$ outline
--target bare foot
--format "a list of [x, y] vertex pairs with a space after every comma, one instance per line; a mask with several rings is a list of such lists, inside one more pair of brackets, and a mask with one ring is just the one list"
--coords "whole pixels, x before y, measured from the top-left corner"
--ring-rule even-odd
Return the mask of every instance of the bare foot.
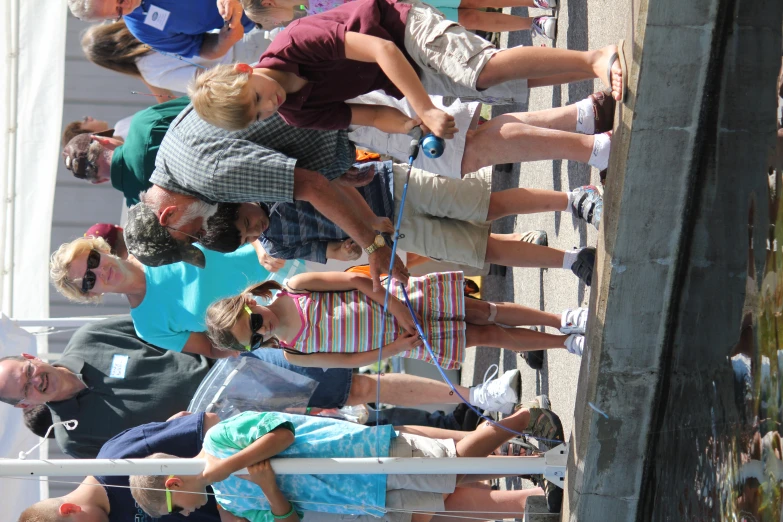
[[611, 78], [607, 77], [607, 73], [611, 59], [618, 51], [617, 45], [610, 45], [599, 50], [597, 59], [593, 62], [593, 70], [597, 78], [600, 78], [610, 89], [613, 98], [619, 102], [622, 98], [623, 81], [622, 74], [622, 68], [618, 56], [611, 65]]
[[611, 89], [613, 98], [617, 101], [622, 101], [623, 97], [623, 85], [622, 68], [619, 56], [613, 63], [611, 67]]

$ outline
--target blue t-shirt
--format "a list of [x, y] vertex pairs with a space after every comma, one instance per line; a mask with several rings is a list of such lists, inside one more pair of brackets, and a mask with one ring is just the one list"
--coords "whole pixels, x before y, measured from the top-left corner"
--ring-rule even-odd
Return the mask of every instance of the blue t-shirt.
[[[207, 432], [204, 442], [204, 450], [215, 457], [226, 458], [235, 454], [278, 427], [283, 427], [295, 432], [294, 443], [276, 457], [313, 458], [388, 457], [391, 439], [396, 435], [392, 426], [370, 427], [322, 417], [293, 415], [274, 412], [246, 412], [221, 422]], [[276, 475], [277, 483], [281, 491], [299, 512], [314, 511], [347, 514], [382, 514], [386, 504], [386, 475], [300, 475]], [[217, 499], [223, 508], [252, 522], [275, 522], [261, 488], [254, 483], [232, 475], [228, 479], [212, 485]]]
[[[224, 254], [195, 245], [205, 253], [206, 264], [204, 269], [182, 262], [156, 267], [144, 266], [146, 281], [146, 293], [142, 302], [130, 312], [138, 336], [153, 345], [170, 350], [181, 351], [192, 332], [204, 332], [206, 311], [210, 304], [219, 299], [236, 295], [252, 284], [262, 282], [270, 277], [270, 273], [260, 264], [256, 252], [251, 245], [246, 245], [231, 253]], [[285, 269], [274, 275], [274, 279], [281, 281], [281, 274], [285, 273]]]
[[[150, 46], [155, 50], [182, 56], [187, 58], [199, 55], [205, 33], [224, 27], [224, 20], [219, 14], [215, 0], [189, 0], [185, 3], [181, 0], [143, 0], [140, 6], [132, 12], [124, 16], [124, 20], [131, 33], [140, 41]], [[256, 24], [244, 15], [241, 20], [246, 32], [253, 30]]]
[[[108, 441], [99, 452], [97, 458], [105, 459], [144, 458], [154, 453], [161, 452], [184, 458], [193, 458], [201, 451], [203, 442], [204, 413], [197, 413], [167, 422], [151, 423], [126, 430]], [[129, 481], [128, 476], [95, 476], [97, 480], [104, 485], [110, 504], [109, 522], [150, 522], [157, 520], [164, 522], [185, 521], [194, 522], [219, 522], [220, 518], [214, 498], [210, 494], [207, 504], [195, 511], [187, 518], [178, 514], [174, 514], [155, 519], [146, 514], [136, 503], [128, 489]]]

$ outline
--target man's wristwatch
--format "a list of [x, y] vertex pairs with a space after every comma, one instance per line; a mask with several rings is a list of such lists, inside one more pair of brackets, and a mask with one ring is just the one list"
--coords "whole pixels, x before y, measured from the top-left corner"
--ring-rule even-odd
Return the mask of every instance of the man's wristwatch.
[[386, 245], [385, 237], [379, 234], [375, 236], [374, 242], [364, 249], [367, 254], [370, 255], [378, 249]]

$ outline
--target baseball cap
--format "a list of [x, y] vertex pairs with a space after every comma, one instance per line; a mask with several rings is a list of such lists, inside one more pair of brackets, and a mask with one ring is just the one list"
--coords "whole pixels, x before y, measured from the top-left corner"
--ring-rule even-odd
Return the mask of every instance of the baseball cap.
[[122, 233], [123, 229], [120, 227], [115, 225], [104, 223], [98, 223], [89, 228], [84, 234], [85, 237], [100, 237], [107, 241], [113, 252], [115, 250], [118, 236]]
[[174, 239], [167, 228], [161, 225], [157, 216], [152, 210], [143, 203], [138, 203], [130, 208], [128, 212], [128, 219], [124, 231], [124, 236], [127, 249], [133, 255], [142, 263], [148, 266], [162, 266], [182, 261], [201, 268], [205, 267], [206, 261], [204, 253], [198, 248], [185, 242]]
[[73, 173], [76, 178], [83, 179], [90, 179], [95, 176], [97, 168], [93, 162], [88, 160], [88, 154], [93, 135], [97, 136], [112, 137], [114, 133], [114, 129], [110, 129], [101, 132], [80, 134], [71, 139], [62, 150], [62, 155], [64, 159], [65, 167]]

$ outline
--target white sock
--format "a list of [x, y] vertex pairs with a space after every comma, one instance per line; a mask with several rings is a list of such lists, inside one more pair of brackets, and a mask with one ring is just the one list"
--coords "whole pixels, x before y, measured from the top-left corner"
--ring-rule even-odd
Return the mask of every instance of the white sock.
[[564, 252], [563, 266], [561, 267], [564, 269], [570, 269], [573, 264], [576, 260], [577, 256], [581, 249], [574, 249], [572, 250], [568, 250]]
[[573, 191], [567, 192], [568, 200], [567, 206], [564, 212], [568, 212], [573, 214], [573, 210], [574, 210], [573, 206], [575, 198], [575, 195]]
[[594, 135], [594, 142], [590, 158], [588, 164], [602, 170], [606, 169], [608, 166], [611, 144], [610, 136], [606, 133]]
[[595, 121], [593, 107], [593, 101], [589, 98], [585, 98], [575, 104], [577, 109], [576, 133], [591, 135], [595, 133]]

